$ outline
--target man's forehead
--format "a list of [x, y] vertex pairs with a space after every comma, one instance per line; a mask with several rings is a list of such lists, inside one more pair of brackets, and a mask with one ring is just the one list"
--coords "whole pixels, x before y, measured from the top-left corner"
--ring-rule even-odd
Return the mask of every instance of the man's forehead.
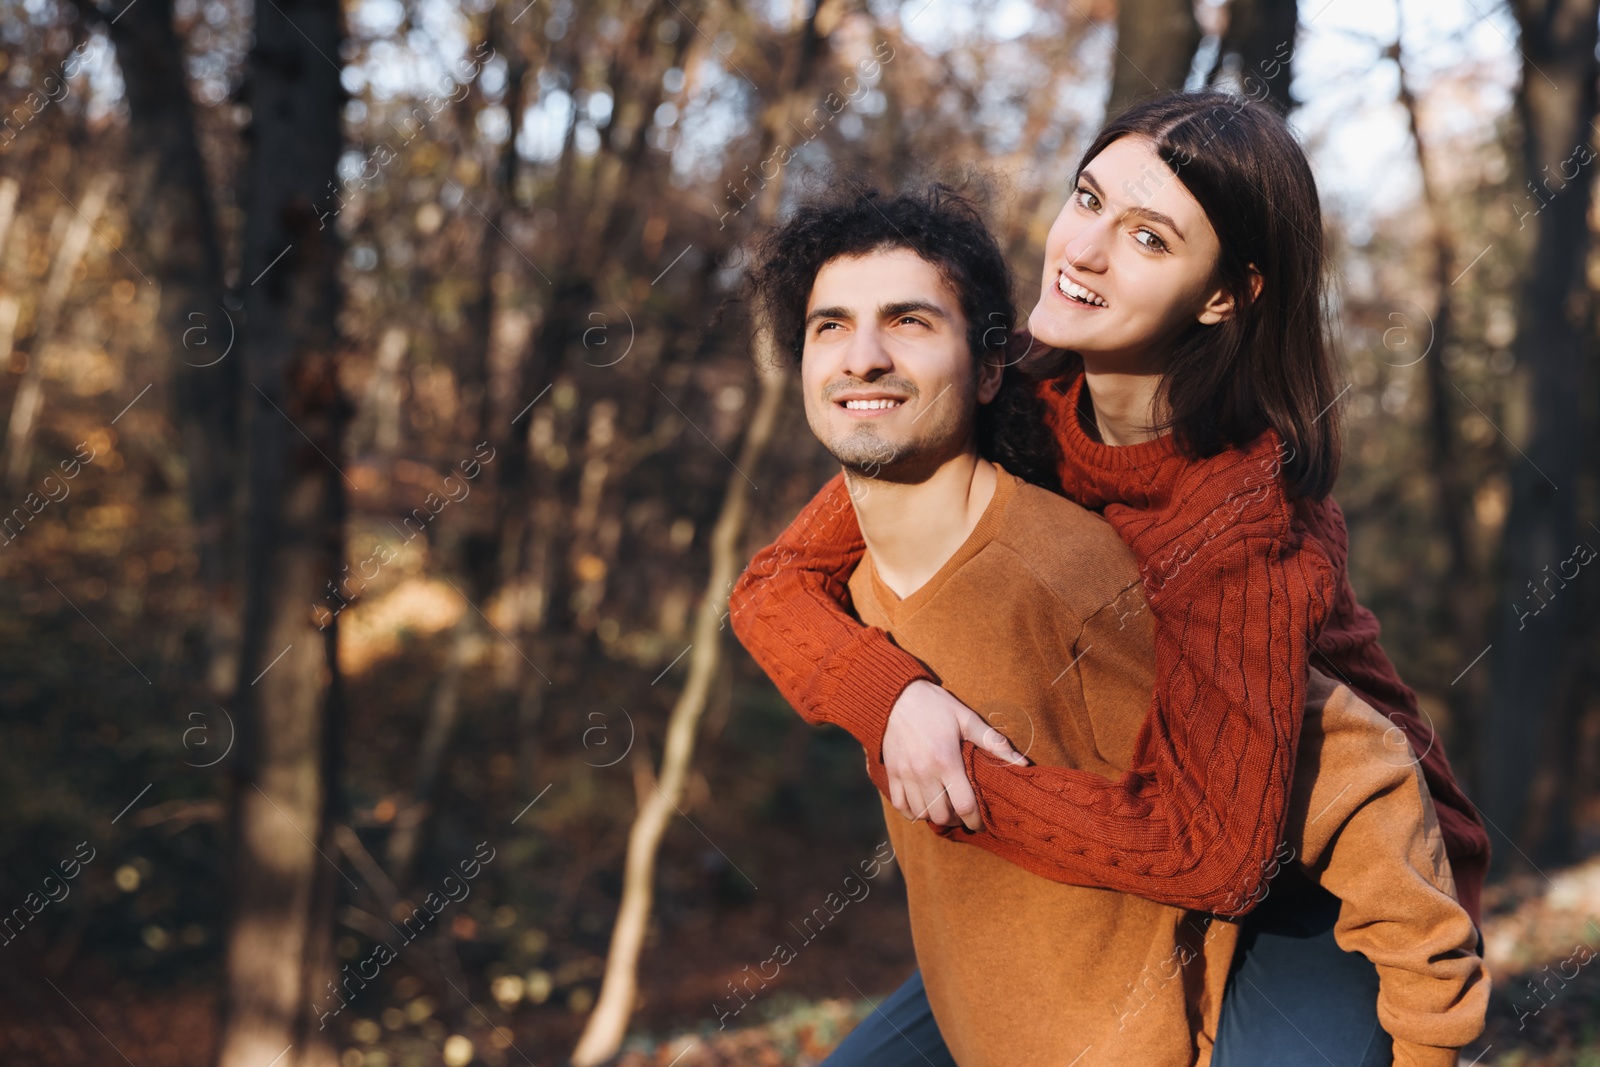
[[814, 279], [807, 306], [808, 311], [825, 302], [829, 305], [856, 309], [885, 307], [910, 302], [921, 302], [957, 308], [959, 300], [940, 268], [911, 249], [898, 247], [859, 254], [838, 256], [824, 263]]

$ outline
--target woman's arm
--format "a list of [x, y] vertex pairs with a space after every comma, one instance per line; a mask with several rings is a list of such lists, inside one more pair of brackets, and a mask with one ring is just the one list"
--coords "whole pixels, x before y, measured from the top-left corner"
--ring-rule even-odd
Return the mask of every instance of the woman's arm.
[[865, 548], [843, 475], [831, 479], [776, 541], [756, 555], [730, 594], [729, 612], [736, 635], [784, 696], [808, 722], [838, 724], [856, 737], [866, 751], [868, 775], [903, 815], [978, 828], [976, 803], [960, 755], [963, 740], [979, 745], [999, 758], [1026, 762], [974, 712], [938, 686], [932, 673], [919, 661], [894, 645], [882, 629], [866, 627], [851, 613], [847, 583]]
[[729, 595], [729, 614], [735, 634], [796, 710], [812, 724], [831, 723], [845, 728], [864, 745], [870, 769], [881, 766], [881, 741], [890, 706], [910, 681], [933, 678], [922, 664], [893, 645], [882, 630], [866, 627], [851, 614], [847, 582], [864, 553], [864, 544], [842, 474], [831, 479], [774, 543], [755, 555]]
[[[1327, 610], [1331, 571], [1319, 548], [1240, 531], [1195, 553], [1148, 597], [1154, 624], [1156, 689], [1149, 714], [1138, 735], [1132, 769], [1117, 780], [1066, 768], [1008, 766], [985, 757], [969, 744], [962, 751], [986, 830], [938, 828], [939, 833], [980, 847], [1053, 881], [1119, 890], [1171, 905], [1231, 915], [1244, 914], [1259, 900], [1281, 840], [1306, 692], [1308, 633], [1316, 633]], [[1076, 657], [1116, 655], [1121, 619], [1116, 611], [1102, 611], [1088, 621], [1071, 654]]]
[[[1245, 519], [1191, 558], [1164, 562], [1163, 582], [1150, 599], [1156, 619], [1156, 677], [1162, 681], [1136, 749], [1134, 769], [1117, 781], [1069, 769], [1015, 766], [977, 754], [999, 734], [956, 726], [964, 769], [954, 776], [971, 786], [984, 831], [949, 825], [938, 831], [981, 847], [1051, 880], [1125, 891], [1164, 903], [1227, 914], [1247, 913], [1258, 898], [1281, 834], [1306, 684], [1306, 636], [1321, 627], [1328, 576], [1327, 560], [1316, 549], [1291, 548]], [[900, 714], [931, 674], [878, 629], [865, 627], [848, 612], [846, 581], [864, 548], [842, 477], [832, 480], [776, 542], [754, 559], [729, 600], [735, 632], [807, 721], [841, 724], [862, 742], [873, 782], [907, 815], [920, 813], [894, 796], [887, 758], [912, 782], [920, 773], [886, 728], [892, 716], [911, 741], [929, 736], [928, 718]], [[1122, 620], [1111, 613], [1086, 630], [1072, 654], [1091, 654], [1098, 635], [1105, 655]], [[957, 814], [964, 807], [957, 783], [946, 778]], [[1186, 647], [1193, 633], [1209, 635], [1204, 649]], [[939, 695], [981, 724], [982, 720], [941, 690]], [[925, 741], [921, 750], [938, 754], [939, 744]]]

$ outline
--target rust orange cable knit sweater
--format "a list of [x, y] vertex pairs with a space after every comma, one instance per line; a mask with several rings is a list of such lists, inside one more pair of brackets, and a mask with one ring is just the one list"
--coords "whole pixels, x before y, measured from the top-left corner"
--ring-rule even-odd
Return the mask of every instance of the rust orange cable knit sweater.
[[[1477, 922], [1489, 845], [1483, 826], [1455, 780], [1441, 745], [1379, 645], [1376, 617], [1357, 603], [1346, 573], [1347, 533], [1334, 501], [1290, 501], [1278, 476], [1282, 441], [1270, 431], [1249, 446], [1197, 461], [1181, 455], [1170, 435], [1133, 446], [1111, 447], [1089, 439], [1077, 416], [1084, 380], [1076, 373], [1039, 386], [1064, 457], [1060, 474], [1068, 497], [1102, 514], [1135, 553], [1155, 623], [1157, 690], [1137, 742], [1133, 769], [1116, 781], [1065, 768], [1014, 767], [962, 746], [986, 828], [940, 830], [1055, 881], [1119, 890], [1177, 906], [1237, 916], [1253, 907], [1282, 835], [1310, 665], [1345, 683], [1406, 733], [1432, 793], [1461, 903]], [[849, 613], [847, 582], [865, 548], [841, 476], [827, 485], [776, 542], [754, 558], [731, 594], [729, 613], [741, 641], [803, 717], [846, 727], [863, 745], [874, 784], [888, 792], [880, 747], [890, 708], [910, 681], [938, 678], [876, 628], [865, 627]]]

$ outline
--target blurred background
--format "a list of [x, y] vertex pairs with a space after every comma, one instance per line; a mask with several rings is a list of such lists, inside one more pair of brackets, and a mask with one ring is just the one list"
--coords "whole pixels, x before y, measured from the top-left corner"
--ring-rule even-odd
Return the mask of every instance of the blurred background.
[[1350, 521], [1352, 579], [1492, 827], [1497, 864], [1484, 927], [1497, 990], [1477, 1063], [1600, 1065], [1600, 576], [1595, 207], [1598, 0], [989, 0], [472, 0], [0, 0], [0, 856], [0, 1060], [20, 1064], [408, 1067], [616, 1062], [647, 1065], [813, 1064], [914, 966], [902, 890], [891, 863], [840, 905], [841, 885], [884, 841], [881, 811], [852, 738], [799, 720], [730, 636], [724, 610], [729, 584], [832, 472], [784, 375], [766, 368], [739, 290], [750, 241], [798, 200], [842, 179], [888, 187], [939, 177], [979, 196], [1017, 271], [1023, 313], [1079, 151], [1106, 114], [1156, 89], [1210, 84], [1286, 108], [1318, 171], [1334, 268], [1347, 456], [1337, 495]]

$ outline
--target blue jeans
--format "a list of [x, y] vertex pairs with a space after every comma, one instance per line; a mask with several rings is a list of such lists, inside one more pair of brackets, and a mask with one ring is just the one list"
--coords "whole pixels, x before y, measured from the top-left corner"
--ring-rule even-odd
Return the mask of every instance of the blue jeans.
[[[1225, 991], [1213, 1067], [1388, 1067], [1392, 1062], [1391, 1038], [1377, 1022], [1377, 970], [1364, 956], [1341, 951], [1332, 938], [1338, 911], [1338, 899], [1289, 868], [1273, 882], [1271, 892], [1242, 923], [1241, 938]], [[919, 970], [857, 1026], [822, 1064], [827, 1067], [957, 1067], [938, 1033]]]

